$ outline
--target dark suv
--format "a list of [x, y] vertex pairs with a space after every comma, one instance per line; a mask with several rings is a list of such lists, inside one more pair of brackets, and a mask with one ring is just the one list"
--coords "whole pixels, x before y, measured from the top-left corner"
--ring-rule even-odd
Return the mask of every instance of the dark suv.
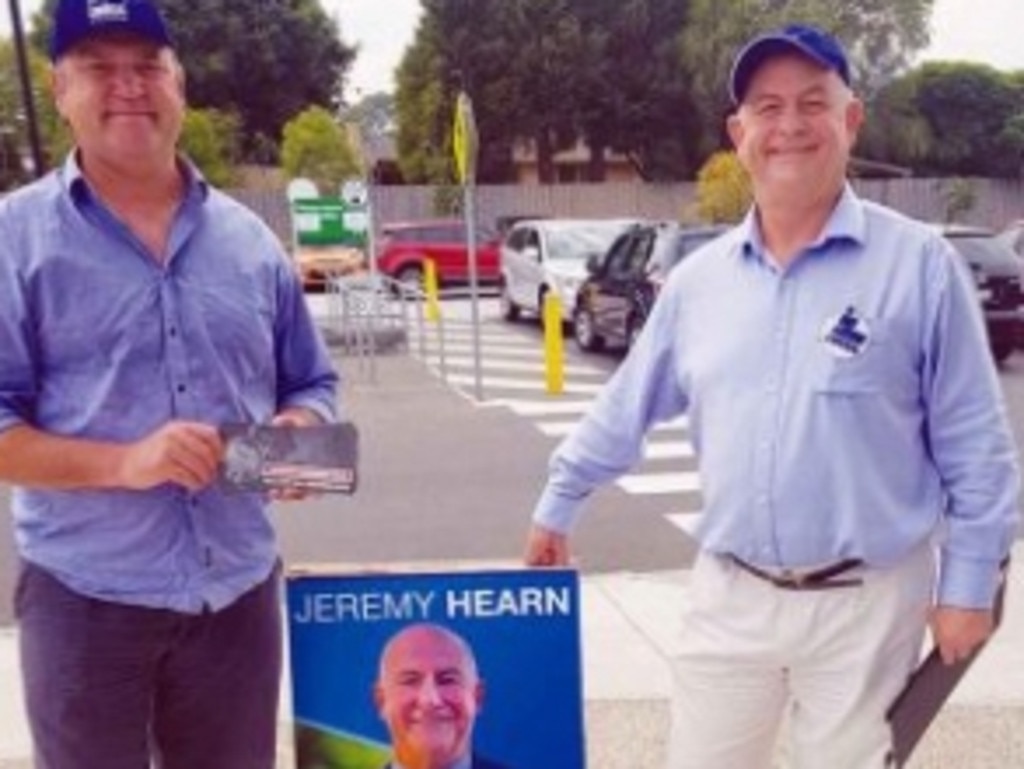
[[574, 336], [578, 346], [585, 351], [596, 351], [608, 344], [630, 348], [644, 325], [658, 289], [670, 270], [688, 254], [718, 236], [728, 228], [721, 226], [687, 228], [674, 223], [653, 223], [633, 226], [615, 240], [605, 254], [590, 259], [587, 264], [588, 276], [579, 289], [573, 320]]
[[[399, 281], [420, 287], [422, 283], [425, 260], [432, 259], [435, 264], [439, 283], [444, 284], [468, 282], [469, 278], [469, 263], [465, 224], [460, 220], [439, 220], [387, 224], [383, 226], [381, 240], [377, 247], [377, 270]], [[498, 243], [493, 233], [478, 231], [476, 246], [477, 277], [480, 282], [493, 283], [498, 281], [500, 275]]]
[[984, 314], [991, 348], [995, 359], [1001, 363], [1021, 344], [1024, 325], [1024, 291], [1022, 287], [1022, 266], [1019, 258], [1008, 244], [991, 231], [979, 228], [947, 226], [942, 229], [943, 234], [970, 266]]

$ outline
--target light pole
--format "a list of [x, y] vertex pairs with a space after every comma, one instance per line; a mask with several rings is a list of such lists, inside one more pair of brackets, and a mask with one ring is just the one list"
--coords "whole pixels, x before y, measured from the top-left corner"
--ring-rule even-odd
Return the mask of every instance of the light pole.
[[35, 175], [38, 179], [44, 173], [43, 160], [39, 139], [37, 122], [22, 26], [19, 0], [9, 0], [13, 37], [15, 45], [24, 110]]

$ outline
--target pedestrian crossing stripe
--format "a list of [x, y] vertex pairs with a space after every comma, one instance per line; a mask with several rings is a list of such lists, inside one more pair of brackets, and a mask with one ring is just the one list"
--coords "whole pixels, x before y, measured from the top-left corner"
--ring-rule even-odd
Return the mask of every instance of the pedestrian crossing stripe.
[[[491, 376], [484, 375], [481, 380], [484, 388], [516, 390], [532, 390], [540, 393], [544, 393], [544, 386], [542, 382], [530, 380], [505, 377]], [[596, 394], [602, 389], [603, 383], [573, 383], [564, 384], [563, 391], [567, 393], [586, 394]], [[449, 374], [447, 380], [451, 385], [466, 386], [471, 386], [475, 384], [475, 379], [472, 375], [456, 374]]]
[[620, 488], [630, 494], [645, 495], [673, 494], [700, 491], [701, 487], [699, 477], [696, 472], [669, 472], [667, 473], [640, 473], [628, 474], [619, 478], [616, 483]]
[[[545, 368], [543, 361], [522, 361], [502, 360], [498, 361], [485, 359], [481, 361], [481, 368], [485, 371], [502, 371], [528, 373], [543, 375]], [[605, 373], [588, 367], [567, 365], [564, 369], [565, 373], [575, 376], [590, 377], [603, 377]], [[475, 362], [472, 358], [460, 356], [446, 357], [446, 366], [461, 369], [475, 367]], [[542, 384], [543, 380], [538, 376], [537, 383]]]

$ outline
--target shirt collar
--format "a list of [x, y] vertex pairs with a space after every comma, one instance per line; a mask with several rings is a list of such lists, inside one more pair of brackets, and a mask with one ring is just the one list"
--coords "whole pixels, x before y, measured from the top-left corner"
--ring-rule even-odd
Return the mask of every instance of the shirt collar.
[[[62, 167], [61, 178], [65, 191], [77, 206], [93, 198], [91, 190], [78, 161], [78, 150], [72, 150], [67, 156]], [[201, 171], [185, 157], [179, 155], [177, 159], [178, 166], [183, 172], [185, 183], [185, 200], [197, 199], [205, 202], [209, 191], [209, 185]]]
[[[469, 754], [463, 756], [445, 769], [472, 769], [472, 758]], [[406, 769], [394, 759], [391, 763], [391, 769]]]
[[[863, 203], [853, 190], [849, 183], [846, 183], [838, 201], [817, 239], [804, 250], [810, 253], [823, 251], [832, 244], [846, 242], [861, 245], [865, 242], [867, 224]], [[764, 244], [756, 213], [756, 207], [752, 206], [739, 226], [741, 249], [743, 257], [764, 260]]]

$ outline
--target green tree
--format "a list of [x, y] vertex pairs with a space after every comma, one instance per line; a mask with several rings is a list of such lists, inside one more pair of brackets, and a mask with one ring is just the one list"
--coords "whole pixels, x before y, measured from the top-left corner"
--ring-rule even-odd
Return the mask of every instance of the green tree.
[[697, 203], [698, 215], [702, 221], [710, 223], [734, 223], [742, 219], [752, 203], [752, 190], [749, 177], [733, 151], [720, 151], [713, 154], [700, 169], [697, 178]]
[[506, 181], [512, 177], [512, 149], [527, 142], [536, 151], [541, 181], [554, 181], [554, 154], [581, 140], [591, 148], [590, 179], [599, 180], [604, 176], [603, 160], [606, 148], [627, 154], [647, 178], [675, 178], [692, 170], [693, 122], [684, 73], [679, 60], [678, 38], [684, 24], [686, 3], [672, 0], [546, 0], [423, 0], [424, 15], [399, 69], [396, 102], [399, 158], [407, 179], [450, 178], [451, 111], [455, 93], [462, 87], [473, 97], [480, 138], [479, 180]]
[[[190, 105], [196, 108], [213, 108], [239, 115], [245, 152], [256, 151], [260, 135], [278, 140], [285, 123], [308, 106], [317, 105], [332, 109], [337, 105], [343, 79], [354, 58], [356, 50], [340, 42], [338, 26], [326, 14], [317, 0], [205, 0], [200, 4], [190, 0], [161, 0], [160, 4], [186, 70]], [[31, 38], [40, 51], [45, 50], [55, 0], [45, 0], [41, 9], [33, 18]]]
[[359, 168], [345, 131], [328, 111], [321, 107], [310, 107], [284, 126], [281, 156], [283, 169], [290, 178], [305, 177], [315, 182], [319, 189], [337, 192], [342, 181], [359, 174]]
[[[32, 157], [15, 49], [12, 40], [0, 40], [0, 189], [8, 189], [30, 180], [32, 173], [24, 164]], [[44, 164], [48, 168], [59, 162], [70, 146], [70, 136], [55, 108], [49, 86], [49, 71], [47, 59], [31, 48], [27, 52], [34, 107]]]
[[944, 217], [943, 221], [948, 223], [958, 221], [972, 210], [977, 205], [977, 191], [973, 183], [968, 179], [954, 177], [942, 183], [940, 189], [944, 204]]
[[1004, 143], [1010, 136], [1006, 133], [1014, 117], [1020, 113], [1021, 105], [1010, 80], [1006, 75], [986, 65], [962, 62], [939, 62], [922, 65], [917, 75], [916, 105], [935, 136], [942, 139], [934, 142], [929, 156], [928, 169], [936, 173], [969, 176], [974, 175], [1001, 177], [1018, 175], [1020, 168], [1006, 163], [1008, 148]]
[[231, 187], [237, 180], [236, 168], [240, 153], [240, 121], [236, 115], [210, 109], [205, 110], [189, 109], [186, 114], [179, 146], [182, 151], [197, 165], [209, 182], [220, 187]]
[[998, 71], [986, 65], [967, 62], [929, 62], [892, 81], [870, 106], [870, 114], [862, 144], [865, 156], [907, 165], [920, 175], [1014, 177], [1020, 176], [1024, 149], [1024, 91], [1017, 75]]
[[592, 155], [590, 178], [597, 182], [605, 177], [599, 163], [606, 146], [629, 156], [641, 177], [652, 180], [691, 178], [695, 169], [698, 122], [695, 118], [688, 80], [680, 56], [680, 40], [686, 22], [688, 3], [677, 0], [573, 0], [573, 13], [582, 20], [585, 45], [585, 60], [577, 70], [575, 88], [582, 93], [576, 119]]
[[689, 17], [683, 39], [683, 58], [691, 78], [692, 94], [702, 121], [705, 153], [727, 144], [723, 129], [724, 116], [731, 110], [727, 92], [727, 82], [732, 60], [740, 46], [755, 33], [795, 22], [812, 23], [830, 31], [842, 40], [850, 54], [855, 88], [869, 99], [889, 80], [906, 68], [914, 55], [929, 44], [928, 23], [934, 0], [860, 0], [855, 3], [844, 0], [755, 0], [691, 0]]
[[396, 146], [399, 167], [404, 178], [411, 183], [439, 183], [454, 177], [450, 167], [450, 135], [451, 95], [445, 92], [441, 59], [433, 34], [434, 21], [425, 17], [421, 20], [413, 43], [407, 48], [397, 71], [395, 104], [398, 123]]

